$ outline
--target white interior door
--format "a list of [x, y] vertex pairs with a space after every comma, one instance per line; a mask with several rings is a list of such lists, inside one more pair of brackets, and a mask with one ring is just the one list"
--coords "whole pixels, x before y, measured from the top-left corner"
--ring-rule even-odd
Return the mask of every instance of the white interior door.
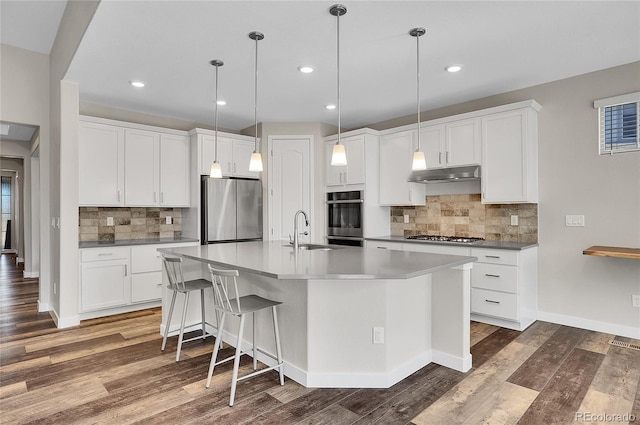
[[[294, 226], [293, 221], [295, 213], [300, 209], [304, 210], [307, 214], [311, 214], [311, 178], [312, 170], [310, 164], [310, 152], [311, 138], [303, 136], [270, 136], [269, 140], [271, 148], [271, 153], [269, 168], [269, 195], [270, 199], [269, 232], [264, 239], [279, 240], [288, 240], [293, 233]], [[311, 232], [308, 236], [301, 237], [301, 241], [307, 242], [311, 240]], [[303, 230], [304, 224], [303, 218], [300, 217], [299, 230]]]

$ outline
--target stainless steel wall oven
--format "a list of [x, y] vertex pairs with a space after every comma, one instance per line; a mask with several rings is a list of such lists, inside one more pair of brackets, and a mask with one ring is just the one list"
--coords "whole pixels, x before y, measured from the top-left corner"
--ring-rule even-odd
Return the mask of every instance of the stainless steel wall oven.
[[331, 244], [336, 244], [358, 246], [363, 246], [364, 241], [363, 234], [363, 191], [327, 192], [327, 242]]

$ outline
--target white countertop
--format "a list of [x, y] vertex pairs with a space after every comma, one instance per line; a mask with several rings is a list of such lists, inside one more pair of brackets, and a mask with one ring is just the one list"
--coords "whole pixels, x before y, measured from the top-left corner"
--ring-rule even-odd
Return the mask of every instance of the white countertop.
[[285, 241], [257, 241], [249, 242], [215, 244], [176, 248], [158, 248], [161, 253], [170, 254], [227, 268], [254, 273], [278, 279], [406, 279], [447, 269], [476, 261], [475, 257], [432, 254], [354, 247], [338, 247], [334, 250], [327, 251], [315, 250], [300, 250], [296, 253]]

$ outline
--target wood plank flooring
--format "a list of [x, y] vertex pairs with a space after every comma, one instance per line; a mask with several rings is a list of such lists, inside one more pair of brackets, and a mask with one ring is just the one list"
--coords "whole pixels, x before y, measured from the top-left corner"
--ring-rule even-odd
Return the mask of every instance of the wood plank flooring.
[[[208, 390], [204, 387], [213, 341], [196, 341], [185, 345], [181, 362], [175, 363], [176, 337], [170, 338], [165, 353], [161, 353], [160, 310], [155, 309], [84, 321], [76, 328], [57, 330], [48, 313], [37, 313], [38, 279], [23, 279], [11, 255], [0, 256], [0, 424], [243, 424], [507, 424], [640, 423], [640, 351], [612, 345], [611, 338], [640, 346], [640, 341], [543, 322], [536, 322], [523, 333], [475, 322], [471, 326], [473, 369], [465, 374], [431, 363], [389, 389], [308, 389], [290, 380], [279, 387], [276, 373], [270, 373], [239, 383], [234, 407], [227, 406], [232, 363], [219, 366]], [[251, 368], [250, 357], [240, 362], [244, 371]]]

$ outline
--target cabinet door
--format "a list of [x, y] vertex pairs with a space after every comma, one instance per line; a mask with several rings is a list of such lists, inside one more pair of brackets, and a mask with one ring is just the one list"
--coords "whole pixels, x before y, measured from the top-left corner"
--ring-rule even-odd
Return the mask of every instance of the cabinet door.
[[81, 122], [79, 129], [79, 206], [122, 206], [124, 202], [124, 129], [109, 125]]
[[130, 206], [150, 206], [159, 205], [158, 181], [159, 151], [158, 147], [159, 141], [159, 137], [158, 133], [141, 130], [126, 129], [125, 132], [125, 205]]
[[445, 125], [446, 138], [445, 153], [445, 161], [448, 166], [473, 165], [480, 164], [481, 155], [480, 148], [480, 118], [473, 118], [471, 119], [456, 121]]
[[221, 165], [222, 173], [224, 177], [228, 177], [233, 176], [233, 143], [231, 139], [224, 137], [218, 136], [218, 157], [217, 155], [218, 161]]
[[[225, 178], [233, 175], [233, 153], [232, 140], [227, 137], [218, 135], [217, 142], [217, 159], [221, 166], [222, 173]], [[215, 158], [215, 137], [208, 135], [202, 135], [199, 140], [201, 153], [200, 166], [200, 175], [209, 175], [211, 166]]]
[[83, 263], [81, 265], [81, 274], [80, 278], [81, 286], [80, 303], [81, 301], [81, 311], [83, 312], [127, 305], [130, 301], [130, 278], [128, 268], [128, 259], [120, 260], [98, 261]]
[[365, 165], [364, 142], [364, 137], [362, 136], [348, 138], [343, 140], [345, 146], [348, 164], [343, 172], [343, 181], [347, 184], [364, 184], [365, 180]]
[[153, 301], [162, 299], [162, 271], [154, 272], [135, 274], [131, 276], [131, 301], [132, 303]]
[[249, 171], [250, 158], [255, 148], [255, 142], [251, 142], [242, 140], [233, 140], [233, 163], [232, 172], [233, 176], [259, 179], [261, 173]]
[[200, 145], [200, 170], [199, 168], [200, 175], [210, 175], [210, 167], [214, 160], [214, 137], [206, 135], [200, 135], [198, 142]]
[[189, 138], [185, 136], [162, 134], [160, 136], [160, 172], [159, 176], [160, 184], [160, 206], [188, 207], [190, 203], [189, 166]]
[[482, 118], [482, 137], [483, 141], [482, 160], [482, 192], [483, 202], [489, 203], [510, 202], [527, 202], [526, 163], [525, 149], [526, 137], [526, 110], [517, 110], [488, 116]]
[[404, 131], [383, 136], [380, 142], [380, 159], [379, 168], [380, 172], [379, 193], [379, 201], [381, 205], [425, 205], [424, 187], [406, 181], [411, 171], [412, 158], [413, 152], [413, 131]]
[[425, 157], [427, 168], [439, 168], [444, 166], [445, 154], [443, 151], [444, 142], [443, 137], [444, 130], [443, 125], [437, 125], [433, 126], [428, 126], [420, 129], [420, 146], [425, 155]]
[[331, 165], [331, 160], [333, 149], [335, 142], [325, 142], [325, 182], [326, 186], [339, 186], [343, 184], [343, 172], [344, 166], [335, 166]]

